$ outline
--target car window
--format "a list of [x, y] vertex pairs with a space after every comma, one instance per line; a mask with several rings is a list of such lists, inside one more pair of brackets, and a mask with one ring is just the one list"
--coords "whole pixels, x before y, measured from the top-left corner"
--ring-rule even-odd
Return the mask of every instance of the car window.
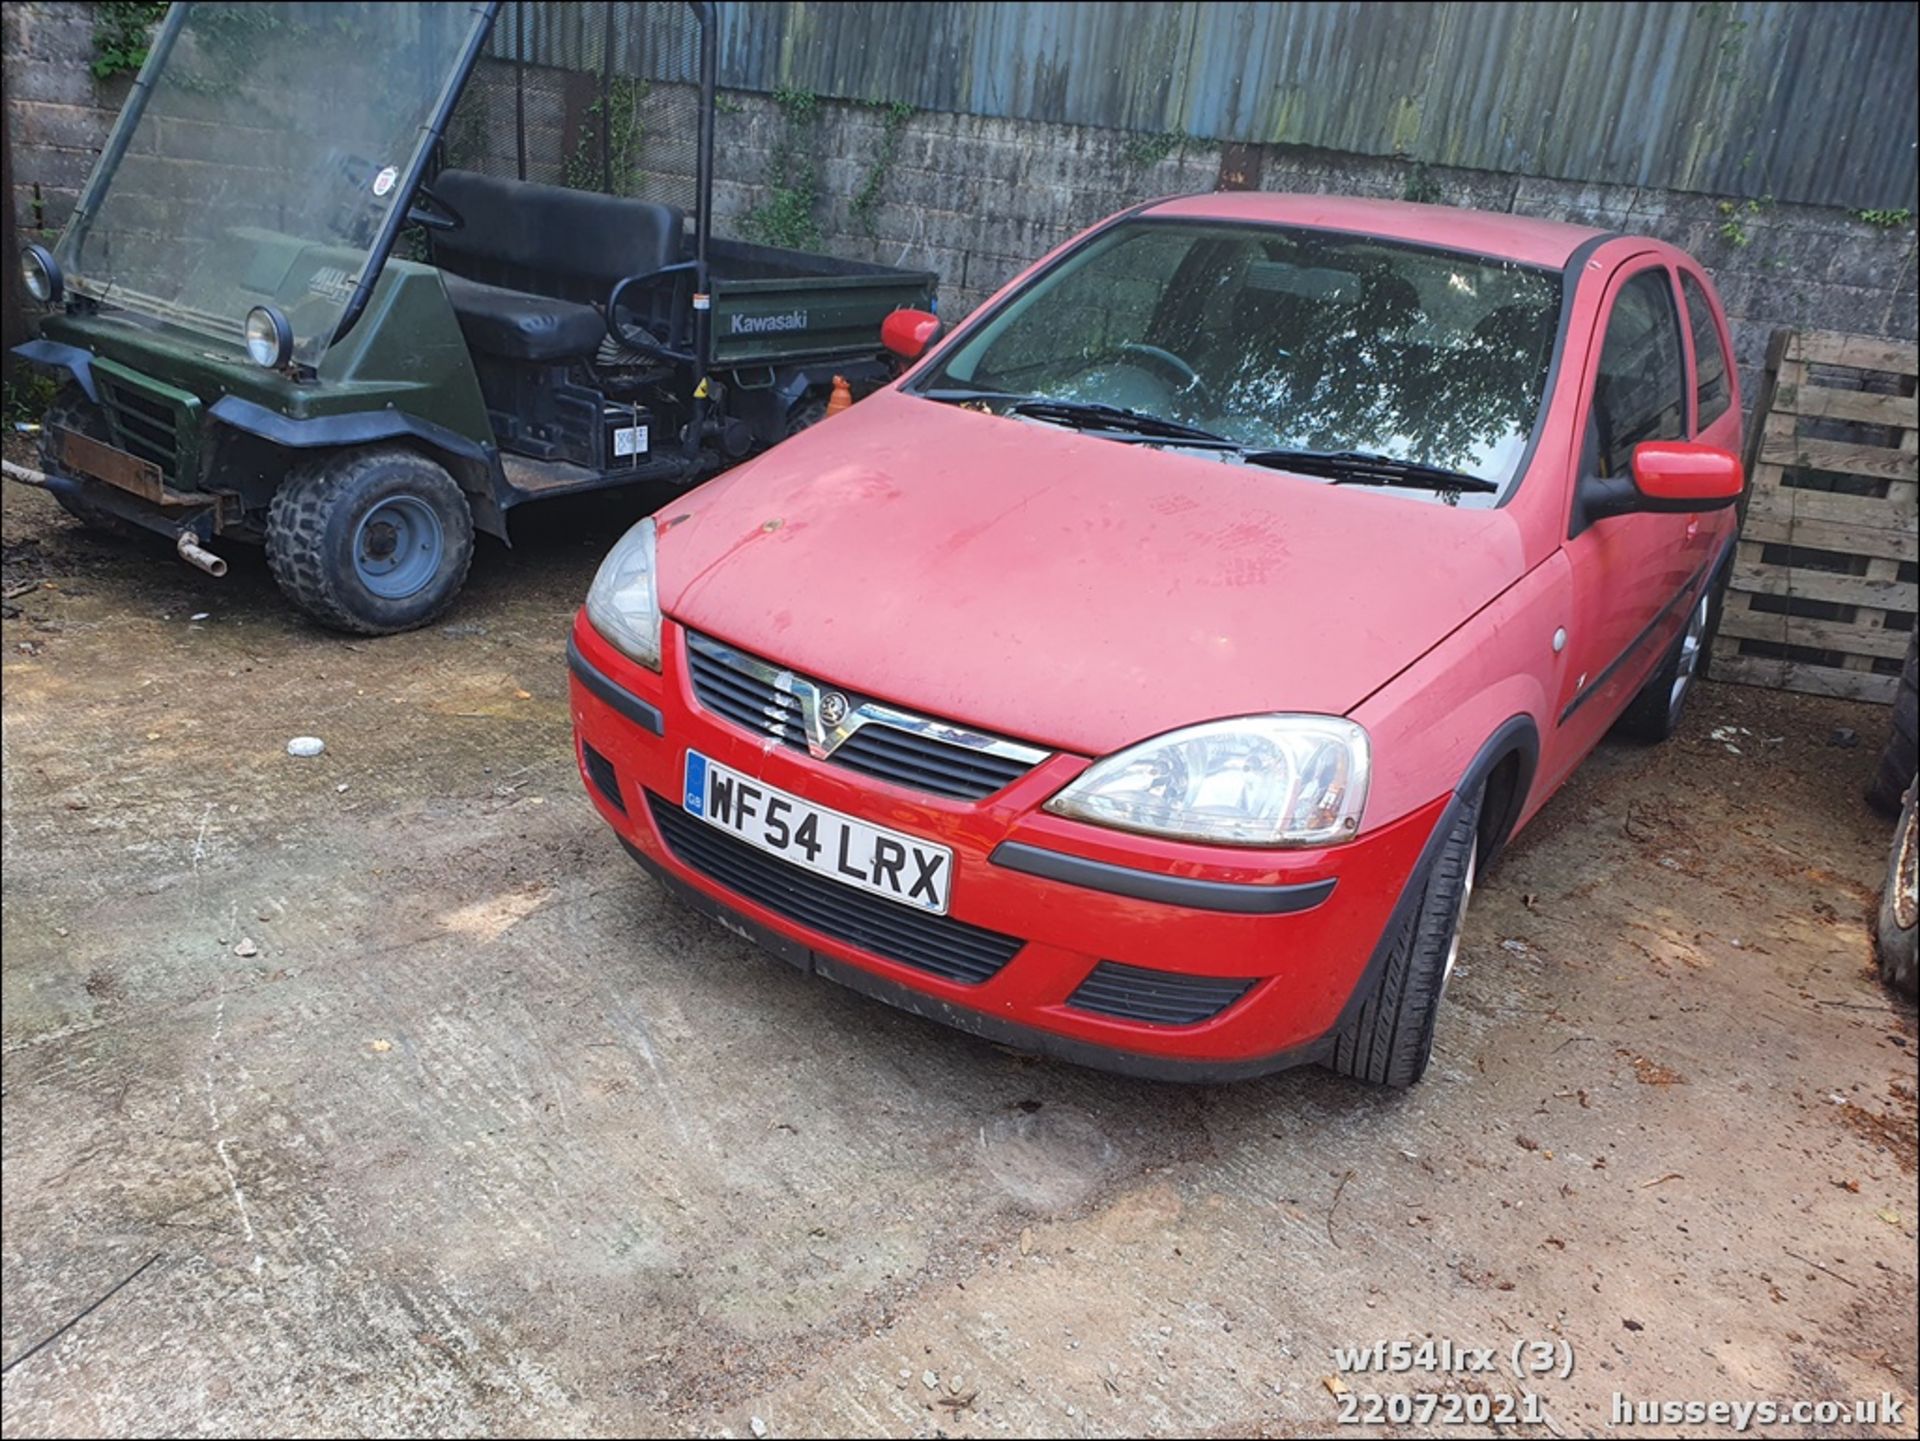
[[1696, 365], [1696, 430], [1704, 428], [1728, 409], [1731, 397], [1728, 363], [1714, 318], [1713, 308], [1702, 286], [1694, 277], [1682, 272], [1682, 285], [1692, 333]]
[[992, 352], [994, 381], [1002, 385], [1030, 384], [1034, 374], [1049, 367], [1060, 354], [1104, 355], [1129, 342], [1139, 342], [1151, 332], [1166, 291], [1166, 277], [1176, 272], [1189, 253], [1191, 237], [1173, 228], [1124, 231], [1105, 251], [1102, 264], [1076, 267], [1062, 274], [1050, 291], [1046, 326], [1010, 326], [1001, 331]]
[[1607, 324], [1592, 405], [1590, 432], [1602, 476], [1628, 474], [1633, 447], [1646, 440], [1685, 438], [1685, 387], [1683, 351], [1668, 273], [1661, 267], [1635, 274], [1617, 293]]
[[918, 385], [1117, 405], [1198, 426], [1249, 447], [1373, 452], [1511, 483], [1534, 430], [1555, 345], [1563, 277], [1537, 267], [1366, 236], [1269, 225], [1142, 221], [1119, 223], [1010, 297]]

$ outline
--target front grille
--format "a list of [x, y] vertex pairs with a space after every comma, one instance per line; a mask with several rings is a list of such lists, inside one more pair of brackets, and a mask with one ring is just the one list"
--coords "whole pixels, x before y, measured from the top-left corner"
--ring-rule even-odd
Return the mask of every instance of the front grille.
[[909, 908], [820, 877], [771, 856], [696, 819], [676, 805], [648, 791], [647, 802], [654, 821], [676, 859], [748, 900], [835, 940], [955, 982], [975, 985], [993, 977], [1024, 944], [1019, 938]]
[[177, 482], [180, 474], [178, 415], [173, 405], [95, 371], [97, 388], [109, 425], [113, 444], [128, 452], [158, 465], [169, 483]]
[[[853, 727], [826, 758], [830, 762], [909, 788], [972, 802], [996, 793], [1026, 774], [1049, 755], [1044, 750], [901, 711], [842, 691], [851, 708], [845, 726]], [[810, 700], [836, 691], [827, 683], [810, 680], [719, 642], [688, 632], [687, 654], [695, 695], [703, 707], [740, 726], [799, 750], [807, 750], [806, 707]]]
[[1098, 963], [1068, 1001], [1070, 1007], [1115, 1017], [1171, 1026], [1196, 1024], [1220, 1013], [1246, 993], [1254, 983], [1251, 979], [1206, 977], [1142, 968], [1106, 961]]
[[799, 696], [782, 691], [758, 677], [732, 667], [689, 635], [688, 659], [695, 693], [701, 705], [745, 728], [773, 736], [785, 744], [804, 751], [806, 747]]

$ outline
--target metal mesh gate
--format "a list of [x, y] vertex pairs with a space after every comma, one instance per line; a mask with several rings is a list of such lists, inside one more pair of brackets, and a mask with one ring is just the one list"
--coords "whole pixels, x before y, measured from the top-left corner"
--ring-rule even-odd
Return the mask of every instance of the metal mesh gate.
[[513, 0], [501, 7], [488, 45], [457, 107], [445, 137], [446, 164], [483, 173], [641, 198], [697, 213], [701, 26], [689, 5], [672, 0], [655, 3], [556, 3], [552, 0]]

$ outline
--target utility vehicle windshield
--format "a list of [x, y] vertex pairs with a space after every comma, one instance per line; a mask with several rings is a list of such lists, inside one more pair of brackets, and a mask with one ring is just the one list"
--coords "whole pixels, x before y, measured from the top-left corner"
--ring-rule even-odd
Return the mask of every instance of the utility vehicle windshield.
[[55, 253], [72, 293], [238, 342], [249, 309], [270, 301], [286, 314], [294, 331], [294, 359], [311, 364], [324, 352], [392, 206], [402, 202], [433, 121], [460, 69], [485, 8], [469, 3], [178, 3], [155, 41], [145, 96], [137, 86]]
[[1561, 293], [1559, 274], [1514, 263], [1314, 229], [1148, 220], [1116, 225], [1017, 294], [914, 389], [940, 399], [968, 401], [1141, 444], [1188, 445], [1325, 478], [1401, 486], [1490, 505], [1510, 482], [1535, 426], [1553, 350]]

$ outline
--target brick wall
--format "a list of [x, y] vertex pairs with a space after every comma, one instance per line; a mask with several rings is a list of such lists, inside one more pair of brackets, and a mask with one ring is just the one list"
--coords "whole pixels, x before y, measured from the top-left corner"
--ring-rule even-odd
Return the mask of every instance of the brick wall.
[[93, 6], [83, 3], [48, 3], [44, 0], [10, 0], [0, 8], [0, 32], [4, 45], [4, 89], [13, 154], [13, 205], [22, 243], [43, 230], [56, 235], [70, 213], [132, 81], [127, 75], [97, 83], [89, 69], [93, 56]]
[[[1687, 248], [1714, 276], [1732, 320], [1744, 396], [1754, 398], [1770, 332], [1780, 326], [1829, 328], [1914, 340], [1920, 319], [1914, 223], [1877, 227], [1836, 208], [1763, 204], [1756, 209], [1712, 197], [1657, 189], [1586, 185], [1286, 147], [1220, 147], [1207, 144], [1149, 144], [1130, 132], [932, 113], [913, 116], [884, 176], [871, 237], [853, 214], [852, 200], [871, 173], [885, 133], [881, 114], [868, 106], [823, 104], [816, 149], [823, 162], [818, 213], [827, 249], [854, 257], [935, 269], [942, 275], [942, 310], [952, 319], [964, 314], [1032, 258], [1107, 214], [1151, 197], [1217, 188], [1226, 174], [1251, 188], [1420, 199], [1649, 234]], [[770, 99], [740, 95], [741, 114], [721, 132], [733, 140], [717, 159], [715, 214], [723, 224], [761, 199], [771, 151], [783, 121]]]
[[[1714, 273], [1732, 318], [1745, 395], [1753, 398], [1769, 332], [1776, 326], [1819, 327], [1914, 339], [1920, 321], [1914, 224], [1877, 228], [1835, 208], [1739, 204], [1727, 215], [1719, 198], [1657, 189], [1586, 185], [1284, 147], [1172, 143], [1123, 131], [943, 113], [913, 115], [884, 174], [869, 233], [852, 204], [872, 174], [886, 134], [884, 112], [869, 106], [825, 102], [807, 144], [821, 175], [816, 212], [828, 251], [939, 271], [945, 314], [957, 319], [1032, 258], [1105, 214], [1152, 196], [1215, 188], [1226, 172], [1257, 188], [1421, 198], [1650, 233], [1686, 247]], [[13, 205], [22, 230], [39, 222], [56, 231], [71, 209], [129, 83], [93, 81], [91, 5], [40, 0], [8, 0], [3, 13], [5, 93], [13, 144]], [[785, 119], [767, 96], [727, 94], [717, 157], [716, 226], [725, 232], [765, 197], [768, 168]]]

